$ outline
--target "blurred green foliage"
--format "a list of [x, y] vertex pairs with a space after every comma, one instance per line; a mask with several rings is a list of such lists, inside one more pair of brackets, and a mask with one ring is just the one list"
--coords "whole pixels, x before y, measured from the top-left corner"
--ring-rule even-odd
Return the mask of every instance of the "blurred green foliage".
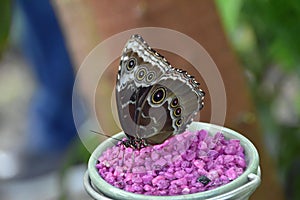
[[[298, 1], [290, 0], [253, 0], [249, 1], [245, 0], [215, 0], [227, 34], [249, 78], [249, 84], [252, 91], [254, 102], [258, 110], [259, 116], [266, 140], [266, 144], [271, 143], [269, 149], [271, 154], [277, 162], [278, 167], [278, 171], [286, 188], [288, 199], [300, 199], [300, 173], [297, 171], [300, 166], [300, 121], [300, 85], [295, 85], [283, 86], [294, 77], [300, 77], [300, 28], [299, 24], [300, 18], [300, 5]], [[288, 114], [293, 113], [293, 117], [294, 123], [283, 122], [277, 119], [276, 114], [280, 110], [278, 102], [281, 98], [286, 105], [291, 109], [284, 111]], [[291, 90], [289, 96], [283, 96], [288, 94], [285, 90]], [[299, 166], [295, 168], [298, 163]]]
[[12, 10], [11, 5], [11, 1], [9, 0], [1, 0], [0, 3], [0, 11], [1, 15], [0, 20], [0, 57], [7, 46], [9, 33], [11, 20], [11, 14]]
[[300, 41], [299, 37], [300, 31], [300, 26], [298, 25], [300, 17], [300, 5], [298, 1], [290, 0], [278, 0], [274, 1], [260, 0], [254, 0], [250, 1], [245, 1], [243, 7], [241, 14], [241, 18], [243, 19], [253, 26], [259, 47], [261, 50], [265, 59], [280, 64], [279, 66], [284, 70], [299, 73], [298, 66], [300, 62], [299, 51], [300, 53]]

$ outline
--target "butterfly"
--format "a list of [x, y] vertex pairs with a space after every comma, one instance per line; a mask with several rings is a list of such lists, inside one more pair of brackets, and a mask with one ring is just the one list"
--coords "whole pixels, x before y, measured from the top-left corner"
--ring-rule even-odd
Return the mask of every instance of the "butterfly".
[[200, 84], [190, 75], [185, 71], [172, 67], [166, 59], [156, 51], [149, 46], [140, 35], [133, 35], [127, 42], [123, 50], [120, 61], [116, 84], [116, 98], [118, 114], [121, 126], [128, 139], [122, 142], [126, 147], [130, 147], [134, 149], [140, 149], [146, 146], [163, 143], [167, 139], [176, 134], [182, 133], [192, 121], [196, 114], [203, 108], [205, 93], [199, 87]]

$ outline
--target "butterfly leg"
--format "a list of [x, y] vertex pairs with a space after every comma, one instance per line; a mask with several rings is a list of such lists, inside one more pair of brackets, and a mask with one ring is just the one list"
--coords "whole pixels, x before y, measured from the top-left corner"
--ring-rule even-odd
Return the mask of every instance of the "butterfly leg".
[[130, 172], [132, 173], [134, 167], [135, 161], [134, 163], [135, 159], [135, 151], [133, 151], [132, 154], [131, 159], [132, 157], [131, 163]]
[[123, 169], [123, 171], [127, 171], [128, 168], [125, 163], [125, 150], [122, 150], [123, 154], [122, 152], [122, 158], [120, 164], [120, 165]]

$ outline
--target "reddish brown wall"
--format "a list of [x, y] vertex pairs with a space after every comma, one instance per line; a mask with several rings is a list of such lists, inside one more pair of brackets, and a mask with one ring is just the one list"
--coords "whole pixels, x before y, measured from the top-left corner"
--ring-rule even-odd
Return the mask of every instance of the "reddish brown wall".
[[[222, 75], [226, 89], [227, 101], [226, 127], [227, 126], [241, 132], [251, 140], [257, 147], [261, 157], [262, 177], [262, 183], [251, 199], [284, 199], [281, 189], [276, 178], [274, 165], [266, 151], [263, 144], [261, 132], [253, 106], [253, 101], [249, 93], [243, 71], [225, 36], [216, 8], [212, 0], [199, 1], [195, 0], [191, 1], [170, 0], [156, 1], [153, 4], [151, 0], [139, 1], [125, 1], [93, 0], [89, 1], [77, 0], [77, 4], [63, 3], [57, 0], [56, 4], [64, 25], [66, 34], [69, 38], [70, 47], [73, 51], [75, 63], [79, 64], [92, 46], [114, 34], [133, 28], [151, 26], [170, 28], [181, 32], [191, 37], [200, 43], [208, 52], [218, 67]], [[114, 83], [117, 63], [116, 61], [106, 73], [106, 78], [101, 84], [111, 88]], [[100, 120], [107, 120], [107, 129], [112, 130], [115, 125], [110, 122], [111, 116], [105, 115], [110, 111], [98, 104], [97, 109]], [[170, 54], [165, 55], [174, 66], [189, 66], [184, 60]], [[201, 115], [201, 120], [205, 121], [209, 121], [210, 115], [210, 103], [208, 101]], [[108, 91], [99, 88], [98, 94], [99, 100], [103, 101], [103, 96], [112, 94]], [[78, 41], [84, 40], [89, 45], [84, 45]], [[208, 90], [204, 84], [204, 90]], [[202, 82], [201, 77], [197, 77]]]

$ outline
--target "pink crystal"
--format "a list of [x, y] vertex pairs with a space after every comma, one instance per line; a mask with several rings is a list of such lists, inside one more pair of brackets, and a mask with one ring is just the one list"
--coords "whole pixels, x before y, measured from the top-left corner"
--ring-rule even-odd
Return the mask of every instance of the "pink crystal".
[[225, 173], [226, 177], [227, 176], [229, 180], [235, 180], [233, 179], [237, 178], [237, 174], [235, 170], [234, 171], [234, 167], [229, 168], [226, 172], [225, 170]]
[[177, 171], [174, 173], [175, 177], [179, 179], [180, 178], [184, 177], [185, 173], [186, 174], [184, 170], [179, 170], [181, 171]]
[[[173, 137], [158, 145], [145, 147], [139, 150], [125, 147], [120, 141], [116, 146], [109, 148], [102, 153], [96, 166], [100, 175], [109, 183], [114, 186], [129, 192], [133, 192], [138, 194], [163, 196], [168, 195], [174, 195], [189, 194], [213, 189], [225, 184], [235, 179], [243, 173], [247, 164], [245, 159], [244, 150], [239, 140], [234, 139], [226, 140], [222, 133], [217, 133], [211, 137], [205, 129], [200, 131], [192, 132], [187, 131], [179, 135]], [[200, 176], [206, 176], [210, 182], [205, 185], [197, 181]]]

